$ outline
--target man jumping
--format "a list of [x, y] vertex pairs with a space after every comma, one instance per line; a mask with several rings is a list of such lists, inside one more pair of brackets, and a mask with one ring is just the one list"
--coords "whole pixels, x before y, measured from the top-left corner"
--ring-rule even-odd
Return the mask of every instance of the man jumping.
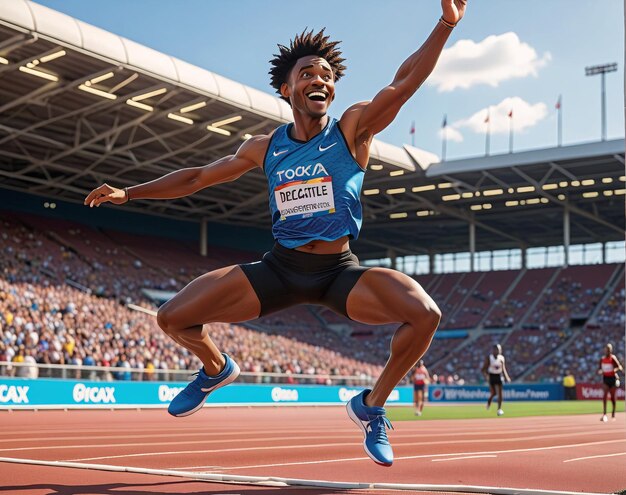
[[152, 181], [122, 189], [103, 184], [88, 194], [84, 204], [96, 206], [108, 201], [117, 204], [138, 199], [169, 199], [187, 196], [209, 186], [234, 180], [251, 169], [262, 168], [267, 176], [275, 245], [259, 262], [226, 267], [199, 276], [159, 309], [157, 319], [159, 326], [174, 340], [198, 356], [203, 364], [196, 377], [170, 404], [169, 412], [176, 416], [186, 416], [200, 409], [211, 392], [234, 381], [240, 372], [237, 363], [219, 350], [211, 339], [206, 323], [247, 321], [299, 303], [321, 304], [356, 321], [369, 324], [401, 323], [392, 339], [390, 357], [372, 390], [364, 390], [347, 404], [349, 417], [363, 430], [366, 453], [377, 463], [388, 466], [394, 461], [386, 430], [390, 425], [383, 406], [390, 393], [427, 350], [442, 314], [435, 303], [415, 280], [400, 272], [384, 268], [362, 268], [350, 250], [349, 241], [357, 238], [362, 222], [361, 189], [373, 138], [392, 122], [402, 107], [431, 73], [453, 28], [464, 16], [466, 0], [441, 0], [442, 15], [425, 43], [402, 64], [391, 83], [369, 101], [353, 104], [338, 120], [328, 117], [328, 109], [335, 96], [335, 83], [343, 76], [345, 69], [337, 41], [329, 41], [323, 30], [316, 34], [305, 32], [295, 37], [288, 46], [279, 45], [279, 52], [271, 62], [271, 84], [292, 109], [295, 122], [279, 127], [269, 134], [250, 137], [235, 153], [202, 167], [182, 169]]

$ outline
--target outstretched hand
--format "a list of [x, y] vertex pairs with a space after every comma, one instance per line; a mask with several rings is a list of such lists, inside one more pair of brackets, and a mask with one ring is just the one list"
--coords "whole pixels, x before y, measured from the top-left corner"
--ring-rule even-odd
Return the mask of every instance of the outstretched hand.
[[447, 22], [451, 24], [456, 24], [462, 19], [464, 15], [467, 2], [466, 0], [442, 0], [442, 11], [443, 19]]
[[100, 186], [89, 193], [84, 202], [85, 205], [89, 205], [91, 207], [98, 206], [103, 203], [107, 202], [111, 202], [114, 204], [122, 204], [128, 201], [126, 190], [112, 187], [105, 183]]

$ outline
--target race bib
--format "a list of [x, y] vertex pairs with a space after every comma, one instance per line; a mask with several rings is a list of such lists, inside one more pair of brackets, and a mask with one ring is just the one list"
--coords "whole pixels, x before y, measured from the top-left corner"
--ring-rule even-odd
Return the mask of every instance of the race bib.
[[274, 191], [275, 199], [281, 220], [286, 220], [287, 218], [298, 219], [307, 218], [334, 213], [335, 209], [332, 181], [332, 177], [328, 176], [302, 181], [294, 181], [286, 183], [276, 187]]
[[614, 364], [612, 363], [602, 363], [601, 368], [604, 373], [610, 373], [614, 371]]

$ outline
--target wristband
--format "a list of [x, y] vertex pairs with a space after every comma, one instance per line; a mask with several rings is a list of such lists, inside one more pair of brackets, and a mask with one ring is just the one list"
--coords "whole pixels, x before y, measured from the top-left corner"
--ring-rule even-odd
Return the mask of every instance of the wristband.
[[128, 187], [124, 187], [124, 189], [126, 197], [126, 202], [129, 202], [131, 200], [129, 192]]
[[445, 26], [450, 29], [453, 29], [456, 25], [456, 23], [454, 24], [447, 21], [441, 16], [439, 20], [439, 22], [443, 24]]

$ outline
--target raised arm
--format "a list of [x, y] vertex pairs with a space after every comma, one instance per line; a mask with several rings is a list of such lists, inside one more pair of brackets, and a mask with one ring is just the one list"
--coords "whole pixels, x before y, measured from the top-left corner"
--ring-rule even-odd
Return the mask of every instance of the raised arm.
[[236, 153], [225, 157], [205, 166], [181, 169], [151, 181], [122, 189], [113, 187], [105, 183], [92, 191], [85, 199], [84, 204], [93, 207], [109, 201], [114, 204], [122, 204], [132, 199], [173, 199], [191, 195], [204, 188], [217, 184], [233, 181], [251, 169], [262, 166], [264, 156], [269, 140], [268, 136], [255, 136], [244, 142]]
[[372, 101], [357, 104], [348, 109], [342, 118], [342, 130], [347, 134], [354, 135], [356, 142], [370, 141], [373, 136], [387, 127], [394, 119], [403, 105], [417, 90], [433, 70], [453, 27], [461, 20], [465, 12], [466, 0], [442, 0], [442, 15], [434, 29], [423, 45], [402, 64], [391, 83], [377, 94]]

